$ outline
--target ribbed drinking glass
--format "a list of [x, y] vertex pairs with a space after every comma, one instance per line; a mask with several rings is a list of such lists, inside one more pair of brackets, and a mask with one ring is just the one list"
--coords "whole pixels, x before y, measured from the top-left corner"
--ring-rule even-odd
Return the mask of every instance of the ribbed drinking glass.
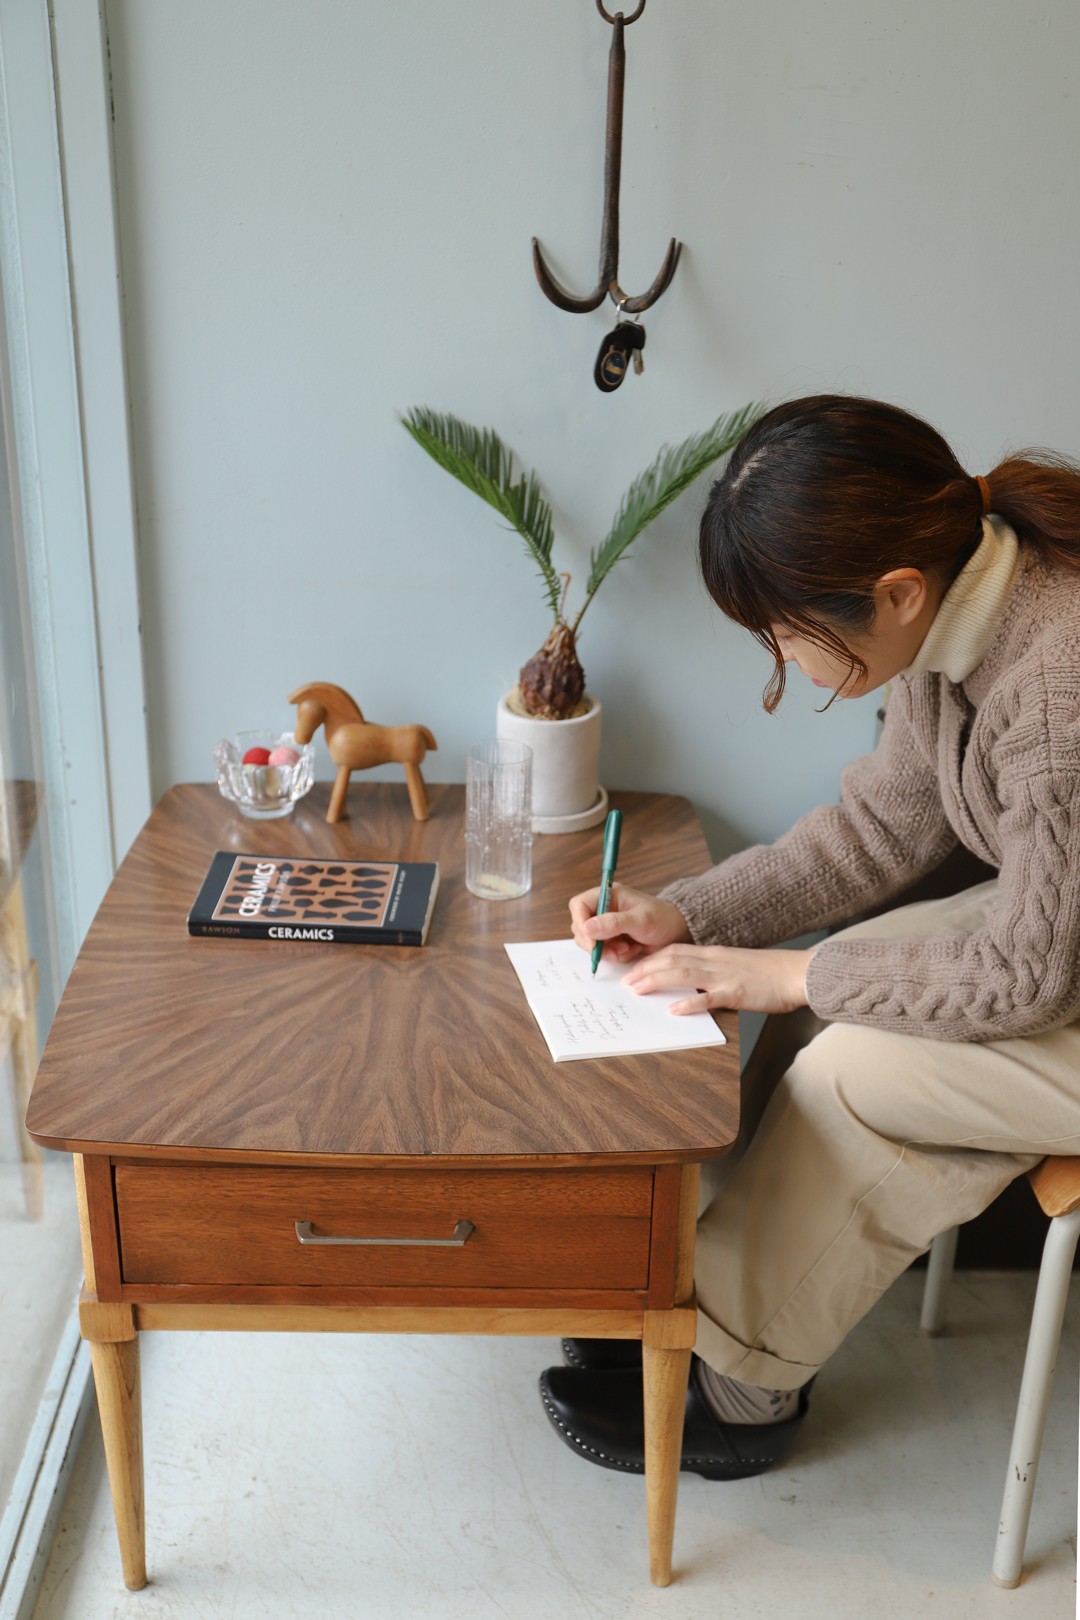
[[467, 756], [466, 801], [466, 884], [471, 893], [485, 900], [507, 900], [526, 894], [531, 886], [532, 820], [532, 748], [514, 739], [491, 739], [470, 746]]

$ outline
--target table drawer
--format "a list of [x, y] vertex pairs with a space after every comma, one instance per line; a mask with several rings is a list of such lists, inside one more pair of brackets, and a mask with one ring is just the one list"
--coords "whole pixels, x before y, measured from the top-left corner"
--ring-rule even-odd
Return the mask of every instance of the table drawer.
[[[653, 1180], [652, 1167], [579, 1170], [364, 1170], [175, 1165], [118, 1162], [114, 1173], [123, 1281], [127, 1284], [289, 1286], [404, 1286], [639, 1289], [647, 1287]], [[461, 1246], [301, 1244], [295, 1223], [310, 1223], [312, 1236], [447, 1241], [460, 1221], [474, 1228]]]

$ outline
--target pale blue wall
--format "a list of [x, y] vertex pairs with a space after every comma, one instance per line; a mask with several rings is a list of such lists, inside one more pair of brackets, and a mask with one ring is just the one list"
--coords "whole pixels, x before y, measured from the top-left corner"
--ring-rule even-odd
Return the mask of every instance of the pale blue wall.
[[[629, 33], [623, 201], [624, 282], [636, 290], [652, 278], [672, 232], [688, 244], [674, 287], [647, 322], [646, 376], [603, 398], [591, 383], [591, 361], [608, 316], [567, 317], [543, 301], [531, 273], [528, 238], [539, 233], [560, 276], [584, 289], [596, 274], [607, 31], [589, 0], [423, 6], [295, 0], [108, 0], [156, 788], [210, 774], [209, 748], [223, 730], [287, 718], [284, 694], [304, 679], [337, 680], [379, 721], [424, 721], [439, 737], [431, 777], [460, 780], [466, 744], [491, 732], [494, 700], [547, 628], [531, 570], [490, 512], [428, 463], [393, 419], [395, 410], [421, 401], [497, 427], [544, 478], [556, 507], [560, 560], [581, 582], [588, 545], [602, 534], [623, 488], [664, 439], [678, 438], [743, 402], [839, 386], [883, 396], [929, 414], [979, 472], [1009, 443], [1080, 445], [1080, 328], [1077, 318], [1080, 7], [1023, 0], [776, 1], [750, 6], [653, 0]], [[781, 719], [768, 720], [756, 705], [767, 662], [703, 600], [691, 552], [700, 489], [672, 508], [596, 600], [581, 652], [607, 713], [603, 773], [609, 785], [686, 790], [701, 809], [716, 850], [780, 832], [806, 807], [835, 795], [840, 765], [873, 742], [873, 700], [814, 715], [817, 692], [798, 681]]]

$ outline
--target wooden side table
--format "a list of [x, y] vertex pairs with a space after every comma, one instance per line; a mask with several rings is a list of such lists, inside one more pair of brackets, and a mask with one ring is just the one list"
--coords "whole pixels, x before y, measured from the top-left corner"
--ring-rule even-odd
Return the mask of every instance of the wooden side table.
[[[699, 1162], [729, 1149], [738, 1125], [738, 1019], [722, 1014], [726, 1048], [554, 1066], [503, 951], [504, 939], [552, 938], [566, 932], [568, 896], [596, 881], [603, 831], [537, 840], [532, 894], [501, 906], [477, 900], [464, 889], [463, 789], [433, 786], [430, 821], [414, 822], [403, 787], [369, 784], [351, 797], [351, 820], [325, 824], [326, 788], [317, 788], [287, 823], [242, 823], [209, 785], [173, 788], [160, 803], [116, 876], [81, 951], [42, 1058], [26, 1124], [39, 1143], [74, 1152], [87, 1282], [79, 1313], [91, 1350], [126, 1585], [136, 1590], [146, 1582], [138, 1344], [140, 1331], [177, 1329], [449, 1333], [638, 1338], [643, 1342], [650, 1567], [654, 1583], [669, 1583], [686, 1384], [695, 1330], [693, 1263]], [[183, 922], [215, 848], [356, 858], [438, 859], [443, 881], [428, 945], [420, 950], [188, 938]], [[706, 844], [687, 801], [659, 795], [615, 794], [625, 814], [619, 876], [649, 891], [708, 864]]]

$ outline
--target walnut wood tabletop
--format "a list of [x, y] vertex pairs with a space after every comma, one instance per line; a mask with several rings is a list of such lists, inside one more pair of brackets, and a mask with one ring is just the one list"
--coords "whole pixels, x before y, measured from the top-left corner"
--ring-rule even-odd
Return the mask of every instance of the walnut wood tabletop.
[[[148, 1329], [465, 1333], [634, 1338], [643, 1341], [646, 1487], [652, 1580], [669, 1583], [687, 1372], [696, 1331], [693, 1268], [699, 1161], [727, 1152], [737, 1134], [739, 1095], [737, 1016], [719, 1014], [727, 1047], [554, 1065], [502, 945], [566, 935], [568, 897], [598, 881], [603, 830], [535, 839], [532, 893], [504, 904], [477, 900], [464, 887], [464, 789], [432, 785], [430, 820], [414, 821], [404, 786], [353, 785], [346, 820], [326, 824], [327, 787], [317, 787], [287, 821], [245, 822], [210, 784], [175, 787], [162, 799], [116, 875], [83, 945], [55, 1018], [30, 1099], [26, 1127], [40, 1144], [74, 1152], [87, 1281], [79, 1313], [91, 1349], [125, 1579], [133, 1590], [146, 1583], [138, 1331]], [[216, 849], [252, 854], [439, 861], [442, 879], [427, 946], [417, 948], [188, 937], [185, 920]], [[649, 891], [709, 865], [706, 843], [688, 801], [667, 795], [612, 794], [624, 814], [619, 879]]]
[[[463, 787], [432, 785], [430, 821], [413, 822], [405, 789], [396, 784], [353, 786], [349, 821], [325, 824], [327, 787], [317, 787], [288, 820], [245, 823], [210, 784], [175, 787], [161, 801], [118, 872], [84, 943], [45, 1048], [27, 1117], [28, 1130], [45, 1146], [83, 1152], [268, 1161], [286, 1156], [360, 1163], [415, 1158], [494, 1163], [538, 1156], [569, 1161], [696, 1161], [725, 1152], [738, 1128], [737, 1017], [721, 1015], [727, 1048], [554, 1065], [503, 947], [504, 940], [557, 938], [569, 932], [568, 898], [598, 881], [603, 830], [535, 839], [532, 893], [497, 904], [472, 897], [464, 884]], [[439, 861], [441, 884], [427, 945], [418, 949], [189, 937], [184, 922], [216, 848], [252, 853]], [[618, 878], [648, 891], [709, 865], [707, 846], [687, 800], [629, 792], [612, 797], [625, 813]]]

